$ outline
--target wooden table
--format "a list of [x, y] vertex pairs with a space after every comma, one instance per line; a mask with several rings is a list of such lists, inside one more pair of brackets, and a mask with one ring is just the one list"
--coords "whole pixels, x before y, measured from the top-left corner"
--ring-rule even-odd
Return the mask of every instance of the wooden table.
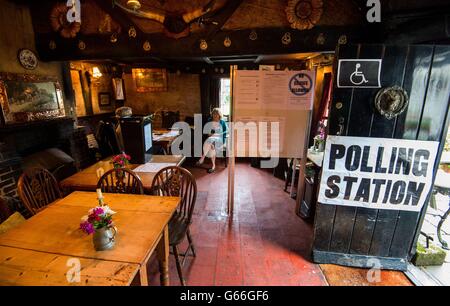
[[[147, 262], [156, 249], [160, 267], [162, 285], [169, 285], [168, 264], [169, 249], [168, 234], [168, 223], [180, 201], [179, 197], [165, 197], [138, 195], [104, 194], [106, 203], [117, 213], [113, 218], [118, 231], [114, 248], [106, 251], [95, 251], [91, 235], [87, 235], [79, 229], [80, 218], [87, 214], [88, 210], [97, 204], [96, 192], [74, 192], [65, 198], [57, 201], [19, 226], [0, 236], [0, 285], [29, 285], [129, 285], [139, 270], [141, 285], [147, 285]], [[81, 265], [80, 282], [68, 282], [66, 275], [69, 271], [68, 259], [79, 260]]]
[[[65, 192], [76, 191], [95, 191], [96, 189], [99, 178], [97, 175], [97, 170], [102, 167], [105, 173], [106, 172], [114, 167], [110, 162], [111, 158], [108, 158], [93, 165], [67, 178], [60, 182], [60, 186]], [[179, 166], [184, 162], [185, 158], [183, 155], [153, 155], [149, 163], [173, 163]], [[140, 172], [136, 173], [141, 179], [144, 187], [144, 191], [149, 194], [151, 193], [151, 187], [153, 179], [156, 173], [152, 172]], [[131, 164], [126, 167], [134, 170], [140, 164]]]
[[[153, 144], [156, 144], [161, 146], [167, 154], [170, 154], [171, 150], [170, 149], [173, 142], [177, 137], [181, 135], [182, 131], [182, 130], [157, 129], [156, 129], [154, 129], [153, 132]], [[172, 134], [174, 135], [168, 135], [168, 133]]]

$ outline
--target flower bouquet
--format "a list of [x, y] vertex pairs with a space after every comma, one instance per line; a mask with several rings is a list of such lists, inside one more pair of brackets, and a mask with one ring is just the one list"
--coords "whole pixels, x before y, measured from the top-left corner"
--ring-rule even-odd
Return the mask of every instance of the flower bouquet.
[[314, 137], [314, 150], [317, 152], [323, 152], [325, 148], [325, 134], [322, 130], [319, 134]]
[[81, 219], [80, 228], [83, 231], [88, 234], [93, 234], [93, 241], [95, 249], [98, 251], [109, 249], [113, 247], [115, 242], [115, 237], [117, 233], [117, 230], [113, 223], [112, 216], [116, 213], [110, 209], [107, 205], [95, 207], [89, 210], [89, 215], [85, 216]]
[[113, 157], [111, 161], [113, 164], [114, 168], [123, 168], [130, 163], [131, 158], [130, 156], [123, 152], [121, 154], [113, 156]]

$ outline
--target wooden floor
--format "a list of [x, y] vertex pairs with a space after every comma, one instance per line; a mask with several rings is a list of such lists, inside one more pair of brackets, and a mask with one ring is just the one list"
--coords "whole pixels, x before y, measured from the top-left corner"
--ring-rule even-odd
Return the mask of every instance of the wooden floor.
[[[360, 269], [343, 268], [327, 269], [326, 278], [320, 266], [312, 263], [310, 257], [312, 238], [312, 226], [296, 216], [294, 212], [295, 202], [283, 190], [284, 182], [274, 177], [268, 172], [253, 168], [247, 163], [237, 163], [236, 168], [236, 183], [235, 212], [231, 221], [225, 215], [227, 200], [227, 171], [220, 163], [215, 174], [207, 174], [205, 169], [188, 167], [196, 177], [199, 191], [191, 230], [198, 255], [195, 259], [188, 259], [183, 269], [187, 285], [260, 285], [307, 286], [332, 285], [365, 285], [366, 280], [362, 279]], [[393, 272], [383, 272], [380, 284], [403, 285], [403, 273]], [[159, 285], [159, 276], [157, 262], [152, 260], [149, 269], [150, 284]], [[173, 257], [170, 256], [170, 279], [172, 285], [180, 285]]]

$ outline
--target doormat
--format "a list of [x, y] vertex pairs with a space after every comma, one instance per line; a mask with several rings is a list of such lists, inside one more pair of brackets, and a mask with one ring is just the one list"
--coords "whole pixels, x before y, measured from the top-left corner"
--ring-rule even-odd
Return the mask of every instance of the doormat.
[[[330, 286], [414, 286], [404, 273], [399, 271], [386, 271], [388, 270], [381, 271], [378, 278], [376, 274], [372, 273], [368, 275], [369, 269], [355, 268], [341, 266], [328, 264], [321, 264], [320, 266], [327, 281]], [[373, 278], [372, 282], [368, 281]]]

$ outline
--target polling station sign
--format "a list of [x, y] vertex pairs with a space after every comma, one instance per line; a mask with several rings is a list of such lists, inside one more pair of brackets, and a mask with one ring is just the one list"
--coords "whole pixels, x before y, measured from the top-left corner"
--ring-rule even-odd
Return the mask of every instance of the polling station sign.
[[318, 202], [325, 204], [394, 210], [415, 211], [420, 211], [431, 188], [433, 169], [439, 143], [430, 141], [417, 141], [393, 139], [334, 136], [327, 137]]

